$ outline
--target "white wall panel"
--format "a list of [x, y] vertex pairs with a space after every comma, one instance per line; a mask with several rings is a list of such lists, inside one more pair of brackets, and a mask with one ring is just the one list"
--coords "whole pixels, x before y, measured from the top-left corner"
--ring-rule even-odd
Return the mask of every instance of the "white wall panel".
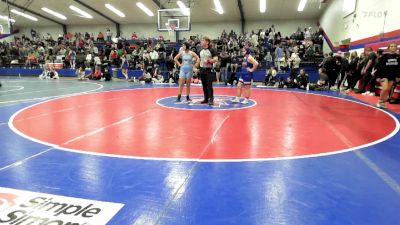
[[[341, 41], [350, 38], [352, 42], [370, 37], [400, 29], [400, 18], [398, 11], [400, 4], [400, 0], [358, 0], [357, 3], [355, 13], [343, 19], [343, 0], [332, 0], [328, 3], [328, 7], [321, 17], [320, 23], [335, 46], [339, 45]], [[386, 20], [384, 13], [387, 12]]]

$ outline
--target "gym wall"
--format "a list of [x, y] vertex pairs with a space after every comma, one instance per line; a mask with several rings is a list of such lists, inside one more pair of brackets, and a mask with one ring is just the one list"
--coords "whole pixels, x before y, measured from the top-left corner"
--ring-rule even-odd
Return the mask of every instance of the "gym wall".
[[[356, 5], [355, 12], [345, 17], [343, 10], [343, 0], [330, 0], [327, 7], [320, 20], [321, 25], [332, 42], [335, 46], [339, 46], [343, 40], [350, 39], [353, 47], [352, 50], [362, 51], [364, 45], [377, 40], [384, 32], [386, 37], [390, 37], [386, 33], [391, 33], [390, 38], [400, 38], [400, 27], [398, 11], [400, 7], [400, 0], [358, 0]], [[383, 15], [387, 10], [387, 16]], [[323, 50], [326, 52], [327, 48]]]

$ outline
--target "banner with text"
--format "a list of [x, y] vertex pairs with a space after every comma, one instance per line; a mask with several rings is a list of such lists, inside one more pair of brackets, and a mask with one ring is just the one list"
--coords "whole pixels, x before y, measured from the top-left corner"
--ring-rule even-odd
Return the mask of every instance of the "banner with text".
[[56, 195], [47, 194], [0, 187], [0, 225], [6, 224], [19, 225], [45, 225], [49, 224], [54, 225], [104, 225], [115, 216], [120, 209], [124, 206], [123, 204], [108, 202], [97, 201], [86, 199], [67, 197]]

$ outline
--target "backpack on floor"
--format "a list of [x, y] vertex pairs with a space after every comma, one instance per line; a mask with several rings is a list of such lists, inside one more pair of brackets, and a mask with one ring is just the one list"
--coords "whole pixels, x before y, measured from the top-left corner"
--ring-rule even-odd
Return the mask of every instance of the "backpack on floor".
[[398, 85], [394, 85], [394, 87], [392, 93], [390, 97], [389, 102], [393, 104], [400, 104], [400, 84], [396, 84]]

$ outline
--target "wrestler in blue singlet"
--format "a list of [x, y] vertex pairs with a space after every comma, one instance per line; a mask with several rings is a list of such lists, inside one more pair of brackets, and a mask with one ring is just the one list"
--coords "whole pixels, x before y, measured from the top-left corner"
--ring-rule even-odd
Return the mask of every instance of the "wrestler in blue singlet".
[[183, 52], [182, 55], [182, 65], [180, 69], [179, 77], [182, 78], [187, 79], [191, 79], [193, 75], [193, 66], [192, 62], [193, 58], [192, 54], [189, 52], [190, 53]]

